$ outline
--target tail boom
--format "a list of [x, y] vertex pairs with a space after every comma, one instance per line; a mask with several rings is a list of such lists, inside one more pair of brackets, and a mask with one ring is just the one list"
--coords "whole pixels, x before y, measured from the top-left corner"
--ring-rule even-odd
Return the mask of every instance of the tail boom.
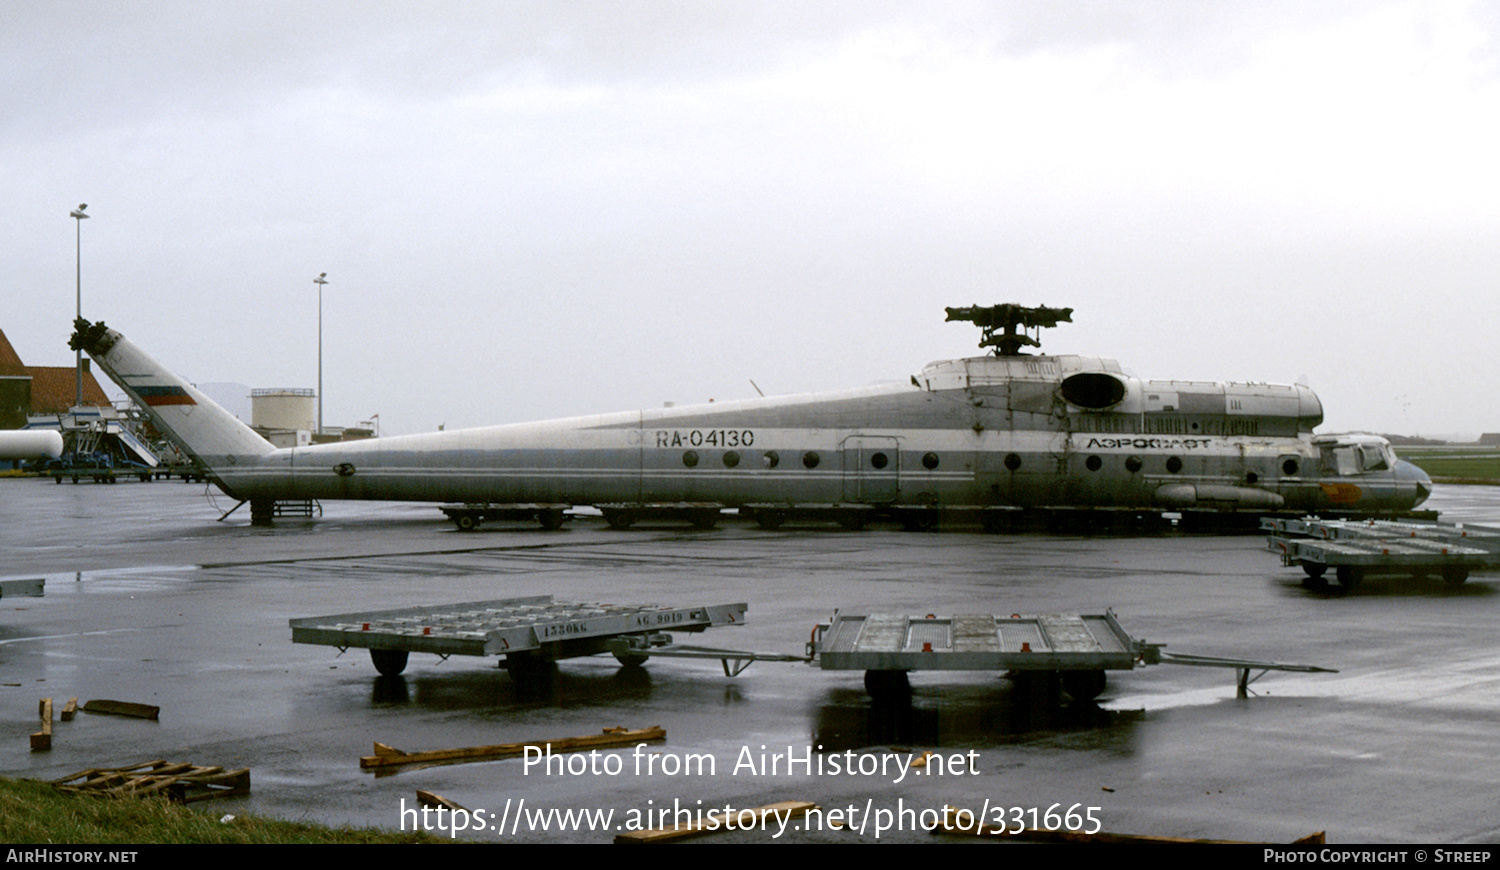
[[91, 324], [79, 317], [69, 346], [87, 352], [99, 367], [147, 413], [155, 426], [196, 462], [228, 494], [236, 498], [235, 477], [255, 474], [255, 467], [277, 449], [217, 403], [141, 350], [117, 331], [106, 327], [102, 322]]

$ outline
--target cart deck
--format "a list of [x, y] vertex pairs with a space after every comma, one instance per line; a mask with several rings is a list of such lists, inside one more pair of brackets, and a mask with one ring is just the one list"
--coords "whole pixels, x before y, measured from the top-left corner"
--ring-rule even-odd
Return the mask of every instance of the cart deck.
[[652, 646], [671, 642], [664, 630], [697, 632], [713, 627], [744, 624], [746, 603], [683, 607], [556, 601], [549, 595], [434, 606], [350, 613], [290, 620], [293, 642], [334, 646], [341, 650], [352, 647], [369, 648], [378, 669], [388, 675], [401, 672], [409, 652], [425, 652], [440, 655], [506, 656], [507, 663], [546, 661], [608, 652], [611, 639], [634, 636], [647, 638]]
[[1342, 586], [1351, 587], [1368, 574], [1438, 575], [1451, 584], [1463, 584], [1470, 571], [1500, 565], [1500, 528], [1405, 521], [1367, 521], [1264, 518], [1261, 528], [1269, 532], [1267, 548], [1281, 556], [1284, 565], [1300, 565], [1308, 575], [1310, 585], [1321, 585], [1325, 571], [1332, 567]]
[[1138, 665], [1173, 664], [1236, 669], [1238, 697], [1247, 697], [1252, 671], [1327, 672], [1320, 667], [1240, 659], [1167, 653], [1160, 644], [1135, 639], [1122, 627], [1112, 610], [1096, 615], [1049, 614], [997, 616], [989, 614], [958, 614], [950, 616], [836, 612], [828, 622], [818, 624], [808, 645], [809, 659], [824, 670], [863, 670], [866, 689], [876, 700], [900, 698], [911, 693], [907, 673], [920, 670], [988, 670], [1009, 672], [1013, 680], [1040, 685], [1059, 685], [1076, 700], [1088, 701], [1104, 690], [1107, 670], [1132, 670]]
[[1146, 646], [1130, 638], [1111, 611], [1101, 615], [1048, 614], [1002, 617], [986, 614], [958, 614], [951, 616], [839, 613], [820, 632], [815, 643], [818, 664], [824, 670], [973, 670], [1076, 670], [1131, 669]]

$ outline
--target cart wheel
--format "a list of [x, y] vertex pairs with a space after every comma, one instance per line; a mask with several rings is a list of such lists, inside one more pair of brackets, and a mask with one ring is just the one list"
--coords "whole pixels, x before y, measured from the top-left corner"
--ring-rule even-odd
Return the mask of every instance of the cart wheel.
[[623, 653], [617, 652], [613, 654], [622, 666], [632, 668], [637, 668], [643, 666], [645, 662], [649, 659], [649, 655], [637, 652]]
[[370, 653], [373, 664], [379, 673], [384, 676], [393, 677], [401, 674], [407, 665], [409, 653], [405, 650], [379, 649], [371, 648]]
[[1339, 566], [1336, 570], [1336, 577], [1340, 585], [1347, 591], [1351, 590], [1357, 586], [1363, 579], [1363, 572], [1360, 568], [1353, 566]]
[[720, 515], [718, 508], [708, 508], [706, 509], [695, 509], [689, 512], [690, 523], [694, 528], [702, 530], [711, 530], [717, 525]]
[[1062, 684], [1064, 689], [1074, 700], [1082, 702], [1090, 701], [1097, 697], [1104, 690], [1106, 683], [1106, 673], [1102, 670], [1076, 670], [1062, 672]]
[[609, 527], [616, 529], [628, 529], [635, 521], [635, 516], [631, 511], [619, 509], [606, 509], [602, 511], [605, 520]]
[[60, 485], [62, 482], [62, 477], [63, 476], [59, 475], [54, 476], [55, 483]]
[[533, 687], [544, 685], [555, 673], [554, 661], [531, 653], [507, 654], [503, 666], [509, 673], [513, 681], [525, 687]]
[[555, 531], [561, 529], [564, 523], [564, 511], [560, 509], [549, 509], [538, 511], [537, 518], [542, 530]]
[[462, 532], [467, 532], [476, 530], [480, 526], [480, 522], [478, 518], [472, 514], [466, 513], [462, 513], [455, 516], [453, 520], [458, 530]]
[[907, 671], [895, 670], [866, 670], [864, 678], [866, 691], [875, 701], [899, 700], [910, 696], [911, 690]]
[[837, 523], [846, 530], [851, 531], [859, 531], [865, 528], [866, 522], [866, 517], [865, 512], [857, 510], [840, 511], [837, 517]]
[[1468, 578], [1469, 573], [1468, 569], [1460, 567], [1448, 567], [1443, 570], [1442, 575], [1444, 582], [1451, 586], [1459, 586], [1465, 583]]
[[1314, 580], [1321, 580], [1326, 572], [1327, 568], [1327, 564], [1323, 564], [1308, 562], [1303, 562], [1302, 567], [1308, 578]]

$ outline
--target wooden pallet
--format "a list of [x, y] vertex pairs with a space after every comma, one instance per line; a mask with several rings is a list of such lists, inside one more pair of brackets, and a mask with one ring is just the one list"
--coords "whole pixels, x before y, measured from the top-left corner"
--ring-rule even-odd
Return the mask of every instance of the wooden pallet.
[[157, 760], [126, 767], [88, 769], [50, 782], [61, 791], [116, 796], [143, 796], [160, 795], [178, 803], [188, 803], [220, 797], [249, 794], [250, 776], [248, 768], [229, 770], [217, 766], [209, 767], [194, 765], [190, 763]]

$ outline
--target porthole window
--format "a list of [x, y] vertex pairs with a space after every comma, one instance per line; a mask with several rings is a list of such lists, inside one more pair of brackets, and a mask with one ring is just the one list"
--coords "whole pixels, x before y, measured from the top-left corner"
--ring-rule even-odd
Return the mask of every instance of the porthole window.
[[877, 452], [871, 455], [871, 464], [874, 469], [885, 469], [889, 463], [889, 457], [883, 452]]
[[699, 455], [694, 451], [689, 450], [684, 452], [682, 456], [682, 461], [685, 466], [690, 468], [698, 466], [699, 461]]
[[729, 451], [723, 454], [722, 460], [725, 467], [732, 468], [736, 467], [740, 461], [740, 455], [735, 451]]
[[1298, 461], [1294, 458], [1288, 458], [1282, 464], [1282, 470], [1284, 475], [1289, 476], [1295, 476], [1299, 473], [1300, 469]]
[[1138, 457], [1132, 456], [1126, 459], [1125, 463], [1125, 467], [1129, 472], [1134, 473], [1139, 472], [1143, 466], [1142, 460]]
[[764, 467], [769, 469], [776, 468], [779, 464], [779, 454], [774, 451], [767, 451], [762, 456], [762, 463]]
[[939, 465], [940, 460], [937, 454], [929, 452], [924, 455], [922, 459], [922, 463], [925, 468], [929, 470], [935, 470]]
[[1173, 456], [1167, 459], [1165, 468], [1168, 472], [1174, 474], [1178, 473], [1182, 470], [1183, 462], [1179, 457]]
[[1085, 464], [1086, 468], [1092, 472], [1098, 472], [1102, 466], [1102, 461], [1100, 457], [1096, 455], [1091, 455], [1086, 459]]
[[1005, 456], [1004, 464], [1007, 469], [1013, 472], [1017, 470], [1021, 467], [1021, 458], [1016, 454], [1012, 453]]
[[804, 466], [809, 469], [817, 467], [820, 461], [820, 457], [818, 453], [814, 451], [809, 451], [803, 454], [802, 461]]

